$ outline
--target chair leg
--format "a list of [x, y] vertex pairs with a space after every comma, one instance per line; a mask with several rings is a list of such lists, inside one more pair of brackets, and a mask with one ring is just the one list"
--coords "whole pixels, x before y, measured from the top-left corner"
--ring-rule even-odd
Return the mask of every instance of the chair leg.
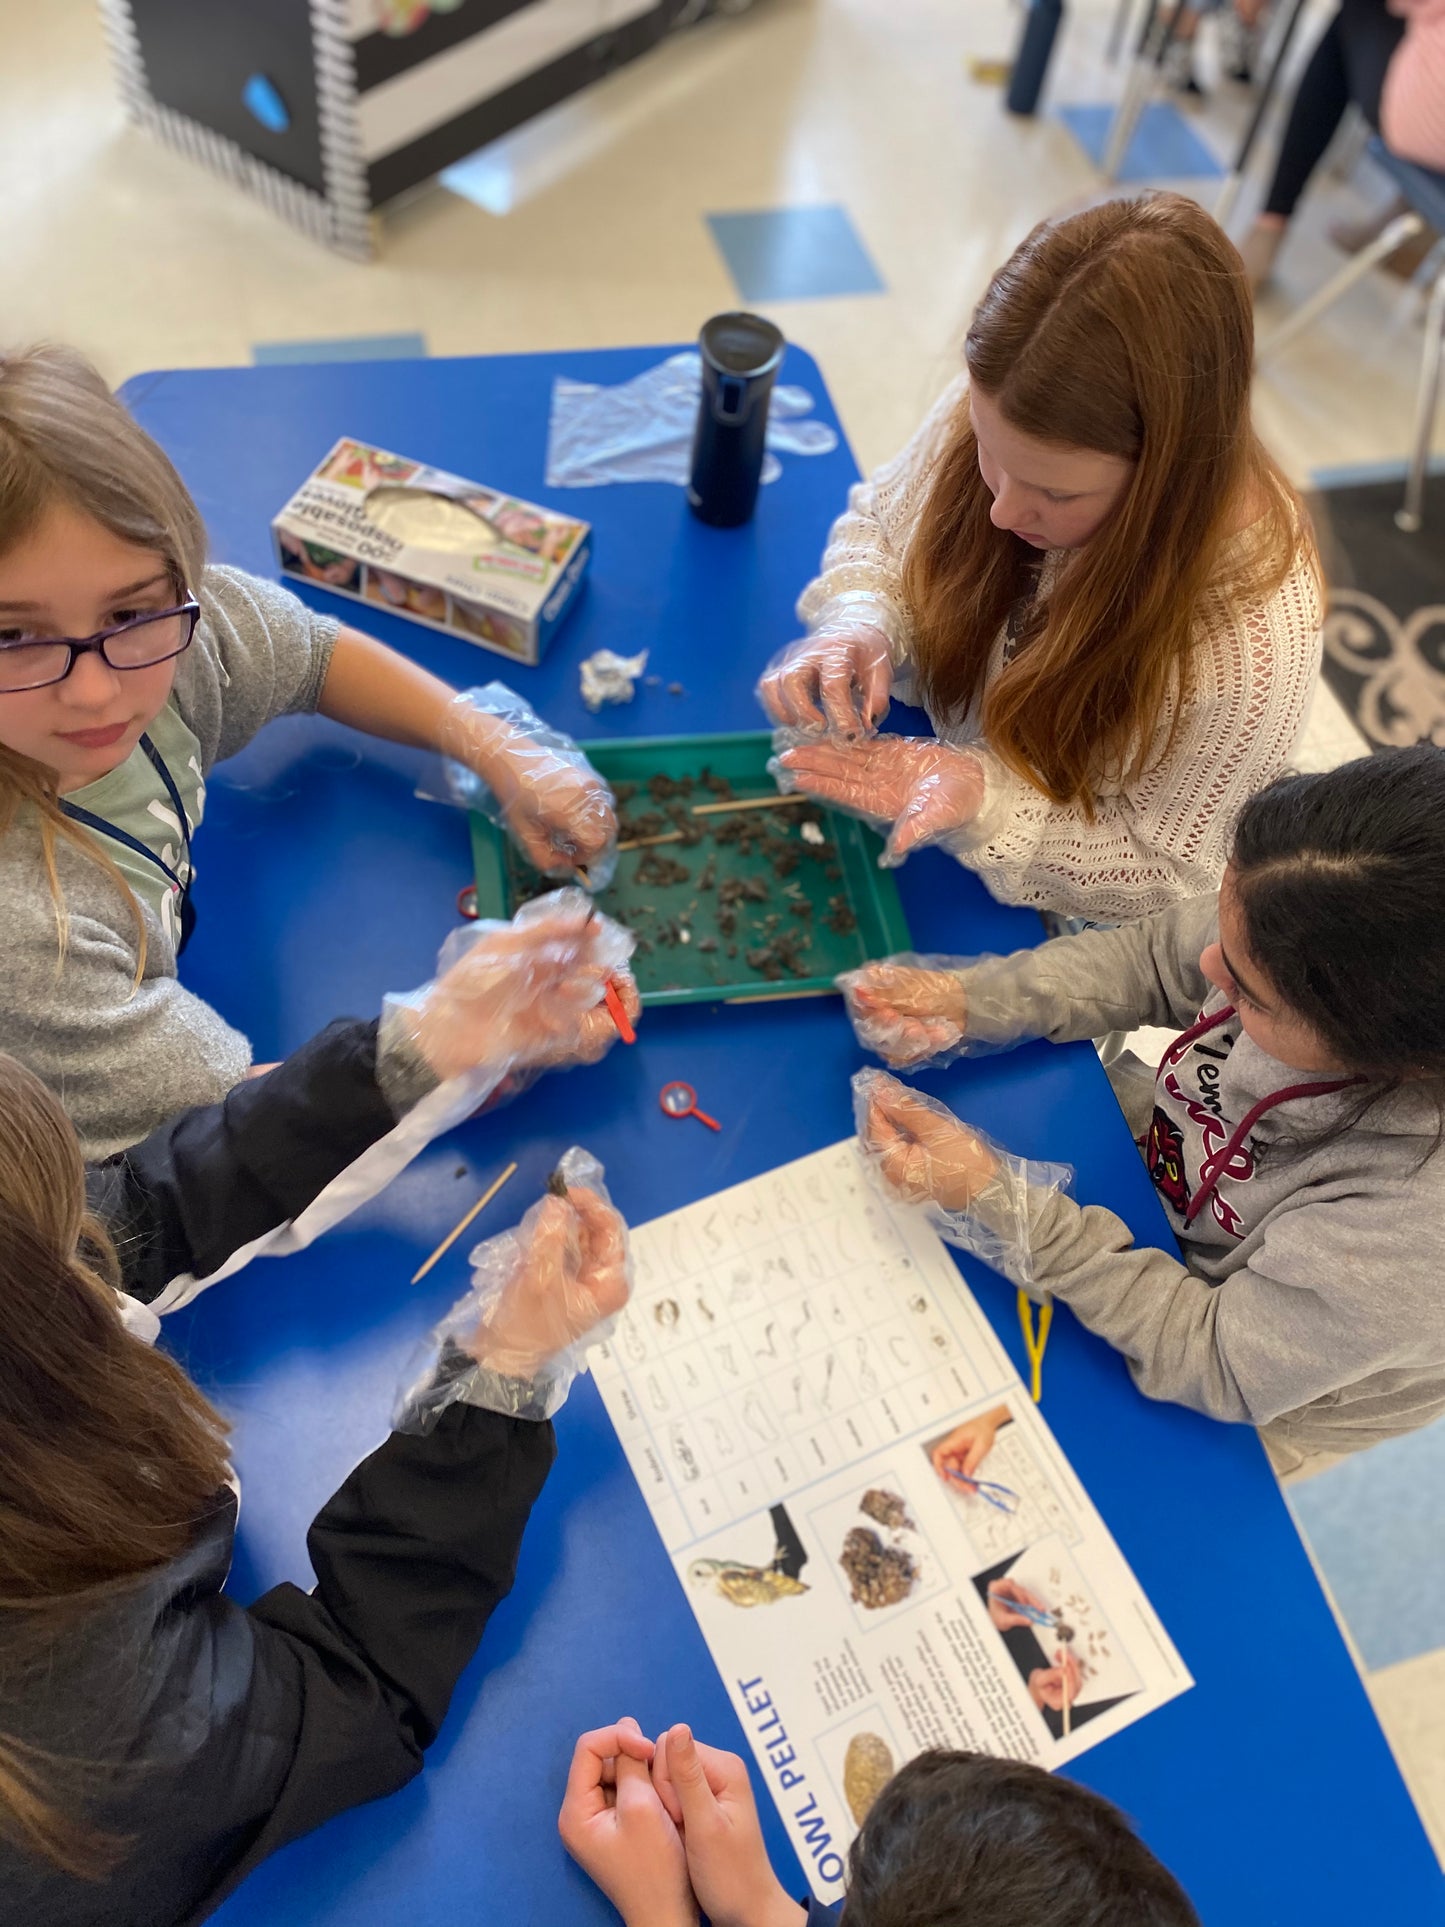
[[1106, 60], [1110, 66], [1117, 64], [1128, 29], [1133, 8], [1133, 0], [1117, 0], [1116, 10], [1111, 27], [1106, 52]]
[[1424, 347], [1417, 398], [1413, 448], [1404, 502], [1394, 519], [1398, 528], [1405, 533], [1419, 532], [1422, 519], [1423, 497], [1441, 376], [1442, 349], [1445, 345], [1445, 267], [1434, 281], [1426, 318]]
[[1134, 61], [1127, 73], [1123, 93], [1110, 126], [1109, 134], [1100, 162], [1100, 169], [1105, 181], [1114, 182], [1153, 90], [1155, 79], [1155, 68], [1152, 59], [1142, 58]]
[[1380, 261], [1423, 229], [1425, 224], [1420, 216], [1412, 212], [1400, 216], [1389, 224], [1376, 240], [1358, 254], [1334, 277], [1259, 345], [1256, 361], [1261, 362], [1275, 354], [1307, 328]]

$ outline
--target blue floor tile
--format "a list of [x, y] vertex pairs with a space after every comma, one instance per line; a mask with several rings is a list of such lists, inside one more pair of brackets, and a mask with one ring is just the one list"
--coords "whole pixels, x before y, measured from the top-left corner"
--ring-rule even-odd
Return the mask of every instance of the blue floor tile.
[[252, 344], [252, 353], [254, 365], [275, 365], [319, 362], [364, 361], [423, 358], [428, 352], [424, 335], [417, 333], [322, 339], [309, 339]]
[[[1120, 183], [1193, 178], [1222, 178], [1225, 168], [1178, 109], [1168, 102], [1152, 102], [1144, 109], [1117, 176]], [[1055, 107], [1055, 116], [1069, 129], [1095, 164], [1102, 159], [1115, 111], [1114, 106], [1074, 104]]]
[[883, 292], [885, 285], [842, 206], [830, 205], [708, 215], [706, 219], [743, 301], [766, 302]]
[[1445, 1594], [1445, 1420], [1417, 1432], [1379, 1445], [1289, 1489], [1287, 1495], [1367, 1668], [1373, 1671], [1445, 1645], [1441, 1612]]

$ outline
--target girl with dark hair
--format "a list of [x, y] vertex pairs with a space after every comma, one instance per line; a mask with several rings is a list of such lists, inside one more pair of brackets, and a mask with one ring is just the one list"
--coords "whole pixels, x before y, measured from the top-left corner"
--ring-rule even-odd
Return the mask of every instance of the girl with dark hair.
[[950, 1240], [987, 1253], [1018, 1282], [1065, 1300], [1085, 1324], [1122, 1349], [1143, 1392], [1258, 1428], [1282, 1472], [1422, 1426], [1445, 1409], [1445, 1157], [1438, 1156], [1445, 1117], [1445, 749], [1424, 745], [1274, 782], [1244, 807], [1222, 889], [1130, 926], [1059, 939], [1007, 958], [920, 968], [912, 958], [867, 967], [842, 981], [859, 1038], [897, 1068], [935, 1064], [1041, 1037], [1059, 1042], [1142, 1025], [1185, 1026], [1151, 1075], [1134, 1059], [1110, 1072], [1180, 1245], [1181, 1258], [1133, 1244], [1126, 1225], [1100, 1205], [1077, 1206], [929, 1100], [873, 1070], [858, 1075], [860, 1134], [891, 1194], [920, 1205]]
[[[1246, 796], [1283, 769], [1303, 723], [1319, 660], [1318, 562], [1301, 502], [1257, 439], [1248, 408], [1254, 349], [1250, 294], [1237, 253], [1211, 216], [1178, 194], [1111, 202], [1036, 228], [994, 276], [966, 334], [966, 366], [901, 456], [856, 488], [797, 611], [810, 632], [769, 666], [759, 695], [779, 725], [831, 734], [783, 754], [785, 781], [892, 827], [888, 856], [939, 840], [1005, 901], [1108, 920], [1137, 917], [1219, 885], [1231, 822]], [[923, 703], [940, 740], [873, 735], [892, 694]]]

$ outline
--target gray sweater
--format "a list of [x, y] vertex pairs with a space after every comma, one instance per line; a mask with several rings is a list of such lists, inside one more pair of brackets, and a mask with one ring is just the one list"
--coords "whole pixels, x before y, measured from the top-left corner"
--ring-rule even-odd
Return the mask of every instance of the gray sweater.
[[[1184, 1256], [1137, 1248], [1126, 1225], [1108, 1209], [1035, 1190], [1029, 1200], [1035, 1285], [1067, 1302], [1082, 1322], [1123, 1352], [1143, 1393], [1264, 1429], [1271, 1443], [1303, 1454], [1351, 1451], [1422, 1425], [1445, 1409], [1445, 1155], [1430, 1156], [1442, 1120], [1433, 1095], [1407, 1085], [1378, 1100], [1359, 1123], [1327, 1142], [1320, 1139], [1360, 1101], [1360, 1089], [1311, 1095], [1307, 1088], [1339, 1080], [1291, 1070], [1256, 1047], [1198, 968], [1199, 953], [1217, 935], [1217, 901], [1211, 894], [1109, 932], [1067, 938], [965, 971], [971, 1016], [995, 1043], [1037, 1036], [1064, 1042], [1140, 1025], [1192, 1026], [1199, 1017], [1220, 1020], [1167, 1052], [1156, 1083], [1143, 1079], [1120, 1094]], [[1236, 1128], [1260, 1105], [1256, 1120], [1231, 1150]]]
[[[141, 906], [147, 933], [144, 973], [134, 985], [138, 946], [133, 916], [112, 879], [62, 840], [55, 855], [70, 922], [68, 946], [60, 959], [56, 915], [43, 864], [38, 822], [27, 809], [0, 843], [0, 1047], [27, 1063], [55, 1091], [75, 1124], [87, 1158], [101, 1158], [132, 1144], [181, 1108], [217, 1100], [246, 1072], [252, 1059], [249, 1041], [176, 980], [175, 919], [165, 901], [163, 873], [105, 838], [104, 848], [121, 863]], [[199, 594], [203, 612], [191, 647], [179, 660], [171, 699], [151, 733], [173, 771], [194, 833], [204, 808], [204, 777], [214, 763], [237, 752], [272, 717], [316, 708], [339, 626], [271, 583], [229, 568], [208, 568]], [[164, 788], [138, 748], [121, 770], [71, 797], [138, 834], [159, 854], [177, 858], [174, 819]]]

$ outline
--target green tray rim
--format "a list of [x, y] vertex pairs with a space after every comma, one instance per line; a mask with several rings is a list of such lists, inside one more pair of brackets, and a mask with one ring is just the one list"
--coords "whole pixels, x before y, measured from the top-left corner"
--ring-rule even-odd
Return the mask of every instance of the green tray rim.
[[[864, 859], [856, 873], [868, 889], [871, 910], [884, 934], [888, 954], [912, 949], [911, 935], [892, 872], [877, 866], [884, 840], [866, 824], [820, 803], [841, 851], [849, 846]], [[478, 916], [506, 919], [512, 914], [503, 830], [479, 812], [469, 812]], [[642, 995], [643, 1006], [651, 1008], [702, 1003], [768, 1001], [837, 993], [833, 975], [757, 985], [717, 986], [650, 991]], [[591, 758], [595, 752], [693, 750], [707, 744], [773, 747], [770, 730], [580, 739], [577, 746]], [[854, 874], [846, 872], [851, 894]]]

